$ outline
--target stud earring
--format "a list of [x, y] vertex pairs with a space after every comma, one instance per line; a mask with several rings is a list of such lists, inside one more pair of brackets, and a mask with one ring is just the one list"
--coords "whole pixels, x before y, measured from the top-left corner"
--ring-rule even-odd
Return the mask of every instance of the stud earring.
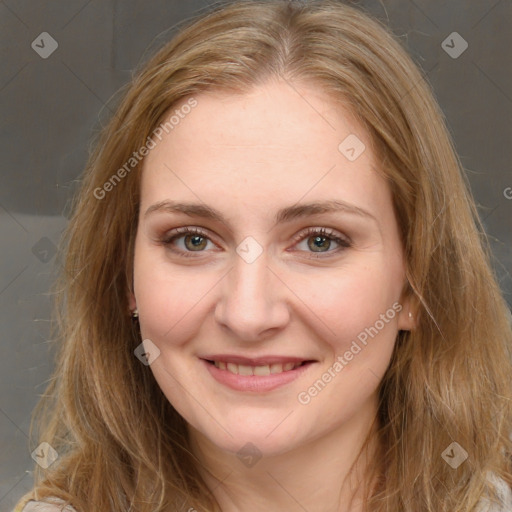
[[132, 318], [137, 319], [139, 315], [138, 312], [138, 310], [136, 309], [132, 311]]
[[411, 312], [408, 313], [409, 318], [412, 318], [413, 316]]

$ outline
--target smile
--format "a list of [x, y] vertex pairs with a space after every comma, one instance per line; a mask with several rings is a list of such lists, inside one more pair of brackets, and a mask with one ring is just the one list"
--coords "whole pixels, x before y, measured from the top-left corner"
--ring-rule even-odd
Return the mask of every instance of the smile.
[[265, 357], [250, 359], [243, 357], [218, 355], [201, 358], [203, 364], [215, 381], [233, 390], [249, 392], [267, 392], [286, 385], [298, 378], [312, 366], [316, 361], [297, 358]]
[[279, 363], [275, 363], [268, 365], [262, 365], [254, 366], [230, 363], [223, 361], [213, 361], [211, 363], [221, 370], [227, 371], [237, 375], [243, 375], [247, 376], [252, 375], [262, 376], [281, 373], [293, 370], [306, 363], [305, 362], [295, 363], [292, 362], [283, 364]]

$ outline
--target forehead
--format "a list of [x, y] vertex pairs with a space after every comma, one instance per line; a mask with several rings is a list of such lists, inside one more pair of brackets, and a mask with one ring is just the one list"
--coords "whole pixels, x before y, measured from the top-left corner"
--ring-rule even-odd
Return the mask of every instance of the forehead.
[[141, 194], [142, 209], [154, 202], [176, 197], [213, 203], [220, 209], [249, 205], [263, 213], [287, 203], [296, 203], [302, 199], [310, 201], [328, 198], [345, 199], [371, 209], [389, 207], [390, 197], [388, 187], [379, 173], [369, 137], [355, 117], [348, 109], [313, 84], [301, 84], [279, 81], [257, 86], [248, 94], [206, 93], [196, 95], [194, 108], [180, 109], [184, 102], [173, 107], [164, 120], [174, 115], [175, 123], [150, 152], [144, 161]]

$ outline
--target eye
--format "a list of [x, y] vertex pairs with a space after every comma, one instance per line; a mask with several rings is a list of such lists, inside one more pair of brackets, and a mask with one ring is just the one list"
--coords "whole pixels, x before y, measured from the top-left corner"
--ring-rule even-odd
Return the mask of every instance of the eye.
[[[322, 228], [309, 228], [294, 237], [296, 247], [301, 243], [305, 243], [306, 247], [300, 250], [307, 252], [312, 253], [310, 257], [324, 257], [320, 254], [329, 253], [327, 255], [336, 254], [345, 249], [351, 247], [351, 243], [349, 239], [338, 233], [330, 229]], [[172, 231], [161, 240], [161, 243], [166, 246], [173, 252], [181, 256], [188, 257], [193, 257], [195, 253], [205, 252], [208, 247], [208, 243], [213, 244], [206, 232], [199, 228], [195, 227], [181, 227]], [[330, 250], [333, 243], [339, 247], [334, 250]], [[181, 247], [177, 248], [179, 241], [182, 241]]]
[[[328, 255], [339, 252], [347, 248], [351, 247], [351, 243], [349, 239], [338, 233], [330, 229], [322, 228], [309, 228], [304, 232], [299, 233], [294, 239], [299, 242], [298, 246], [302, 243], [306, 244], [304, 250], [308, 252], [320, 254], [329, 253]], [[330, 250], [333, 243], [339, 246], [334, 250]], [[322, 257], [313, 255], [307, 257]]]
[[[212, 243], [205, 232], [198, 228], [194, 227], [185, 227], [181, 228], [178, 228], [172, 231], [169, 235], [162, 239], [162, 243], [170, 248], [171, 251], [183, 256], [188, 257], [193, 256], [193, 252], [204, 252], [203, 250], [207, 247], [208, 242]], [[178, 249], [175, 248], [176, 242], [181, 239], [183, 240], [182, 248]]]

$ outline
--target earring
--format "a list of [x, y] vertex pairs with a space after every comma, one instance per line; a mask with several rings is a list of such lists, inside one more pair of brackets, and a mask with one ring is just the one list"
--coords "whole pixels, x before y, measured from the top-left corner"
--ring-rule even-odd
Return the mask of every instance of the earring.
[[412, 318], [413, 316], [411, 312], [408, 313], [409, 318]]
[[137, 308], [136, 310], [135, 308], [132, 312], [132, 318], [137, 319], [139, 315], [138, 312]]

